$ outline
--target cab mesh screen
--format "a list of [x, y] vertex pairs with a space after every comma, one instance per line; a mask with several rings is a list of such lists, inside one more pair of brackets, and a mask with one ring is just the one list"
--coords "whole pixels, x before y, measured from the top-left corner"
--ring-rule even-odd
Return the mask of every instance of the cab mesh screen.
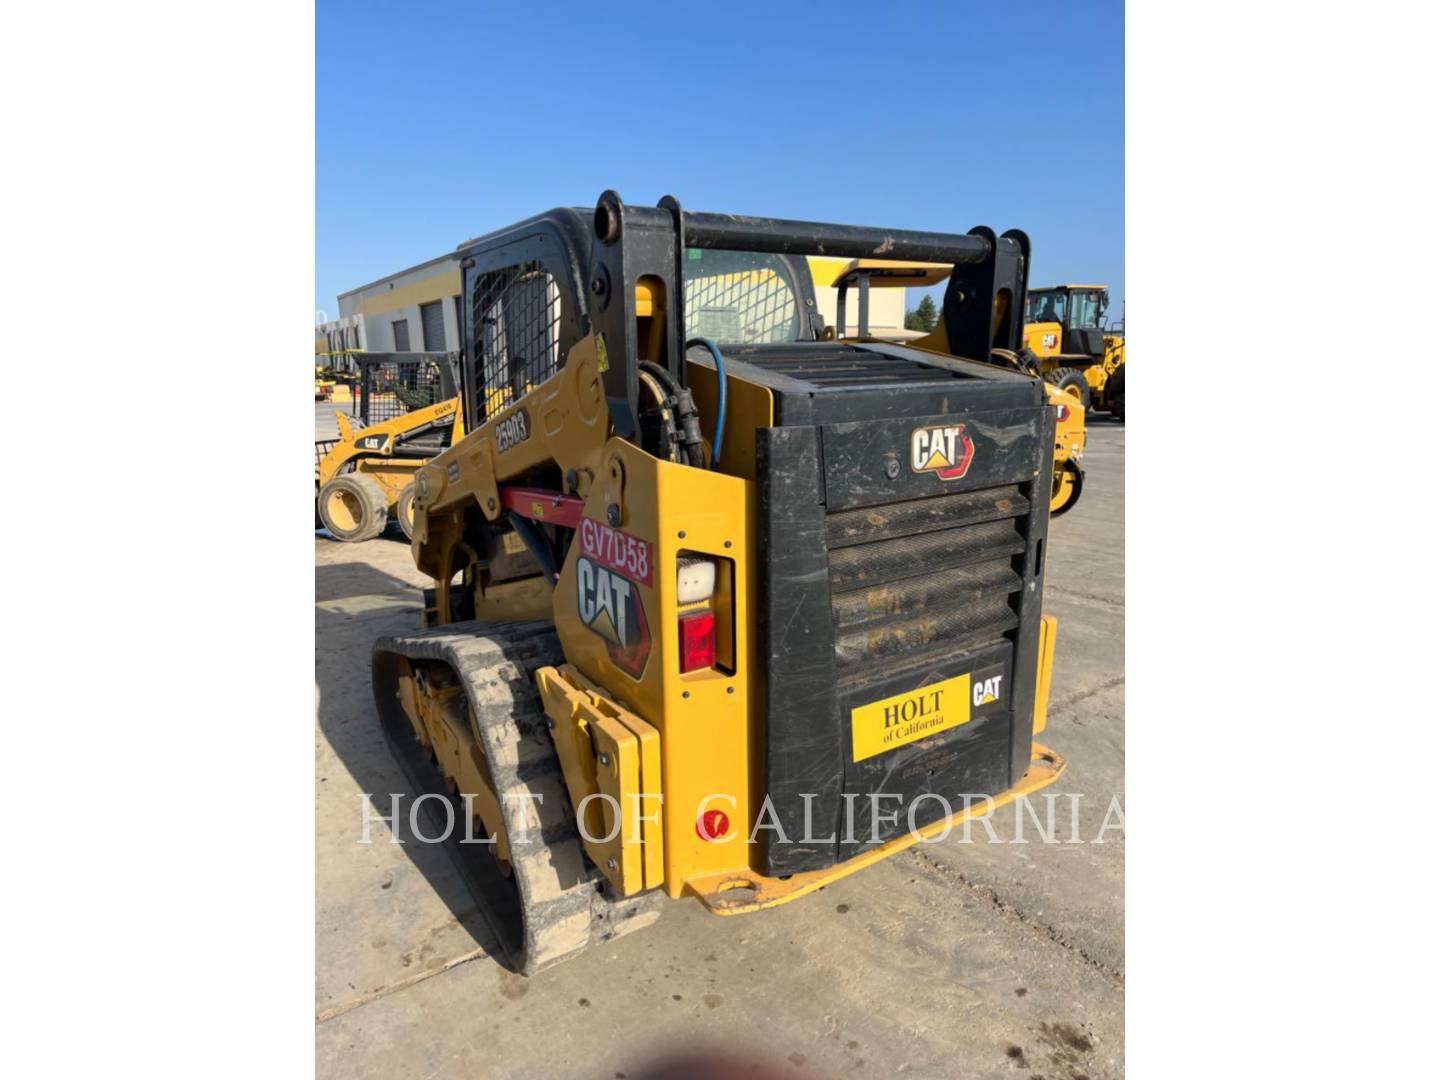
[[559, 325], [561, 313], [560, 294], [554, 279], [536, 261], [479, 274], [471, 294], [476, 360], [475, 400], [487, 419], [534, 388], [560, 370]]
[[353, 412], [367, 427], [442, 401], [443, 392], [440, 363], [434, 360], [388, 360], [377, 362], [361, 362], [359, 377], [359, 392], [354, 400]]

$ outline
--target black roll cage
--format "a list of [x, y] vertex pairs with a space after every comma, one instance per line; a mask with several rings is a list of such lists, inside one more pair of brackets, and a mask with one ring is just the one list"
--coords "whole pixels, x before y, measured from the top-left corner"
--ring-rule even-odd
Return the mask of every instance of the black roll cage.
[[951, 355], [986, 362], [994, 350], [1021, 348], [1031, 242], [1023, 231], [1012, 229], [1000, 235], [981, 225], [959, 234], [845, 225], [687, 211], [670, 195], [653, 207], [626, 205], [615, 191], [606, 190], [591, 213], [577, 208], [559, 208], [458, 246], [462, 274], [463, 397], [467, 430], [477, 428], [486, 415], [477, 394], [474, 295], [483, 275], [503, 266], [537, 261], [556, 282], [560, 296], [558, 327], [560, 356], [587, 333], [604, 336], [606, 364], [602, 377], [615, 431], [623, 437], [633, 436], [637, 426], [639, 349], [636, 330], [636, 287], [645, 278], [665, 315], [660, 361], [680, 385], [685, 379], [684, 265], [688, 248], [790, 255], [942, 262], [953, 266], [942, 304], [942, 322]]

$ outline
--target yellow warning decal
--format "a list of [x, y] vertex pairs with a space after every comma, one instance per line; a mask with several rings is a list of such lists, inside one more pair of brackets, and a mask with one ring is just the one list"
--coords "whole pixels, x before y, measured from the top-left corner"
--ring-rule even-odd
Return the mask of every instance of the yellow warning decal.
[[857, 762], [967, 723], [971, 720], [970, 703], [971, 674], [965, 674], [855, 708], [851, 713], [853, 760]]

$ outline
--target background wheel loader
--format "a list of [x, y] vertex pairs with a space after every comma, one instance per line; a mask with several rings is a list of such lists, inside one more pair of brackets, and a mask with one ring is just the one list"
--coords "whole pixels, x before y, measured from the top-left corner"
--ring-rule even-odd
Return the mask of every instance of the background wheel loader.
[[441, 353], [348, 353], [356, 371], [352, 412], [335, 411], [339, 438], [316, 441], [316, 519], [336, 539], [348, 542], [368, 540], [383, 533], [393, 513], [408, 538], [413, 528], [414, 475], [419, 466], [464, 436], [453, 366], [457, 358]]
[[[493, 842], [451, 849], [516, 969], [527, 974], [656, 919], [662, 900], [689, 896], [725, 916], [790, 902], [979, 812], [1055, 781], [1065, 763], [1034, 739], [1044, 728], [1057, 623], [1041, 611], [1057, 414], [1040, 380], [991, 357], [1020, 350], [1029, 242], [1022, 231], [937, 234], [686, 212], [669, 196], [654, 208], [629, 206], [607, 191], [593, 210], [557, 209], [462, 245], [464, 344], [460, 393], [468, 435], [417, 471], [413, 557], [436, 586], [425, 594], [425, 628], [376, 642], [371, 663], [382, 728], [417, 793], [452, 792], [460, 820]], [[817, 315], [805, 255], [864, 257], [876, 252], [952, 266], [940, 326], [921, 343], [836, 340]]]
[[1104, 314], [1110, 300], [1106, 286], [1064, 285], [1032, 290], [1026, 300], [1025, 346], [1038, 357], [1044, 377], [1059, 388], [1073, 394], [1086, 410], [1111, 412], [1118, 420], [1124, 421], [1124, 328], [1105, 329]]

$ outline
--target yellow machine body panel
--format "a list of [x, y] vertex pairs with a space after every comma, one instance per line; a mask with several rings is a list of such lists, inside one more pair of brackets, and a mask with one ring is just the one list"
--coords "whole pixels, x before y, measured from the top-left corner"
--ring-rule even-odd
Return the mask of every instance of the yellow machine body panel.
[[660, 825], [663, 803], [659, 733], [655, 728], [619, 706], [569, 664], [539, 669], [537, 679], [565, 780], [588, 855], [624, 897], [662, 885], [664, 878], [664, 836]]
[[873, 287], [927, 287], [948, 279], [952, 268], [950, 264], [876, 259], [848, 259], [818, 256], [809, 256], [808, 261], [816, 286], [836, 286], [847, 280], [853, 282], [862, 270], [867, 272]]
[[1039, 647], [1039, 662], [1037, 666], [1037, 684], [1033, 731], [1037, 735], [1045, 730], [1046, 726], [1055, 647], [1058, 634], [1058, 620], [1054, 615], [1042, 614]]
[[1105, 338], [1105, 351], [1102, 363], [1102, 367], [1107, 375], [1112, 374], [1124, 364], [1125, 355], [1125, 340], [1123, 335], [1115, 334], [1107, 334]]
[[[725, 429], [722, 440], [723, 455], [719, 471], [748, 480], [756, 480], [755, 433], [757, 429], [772, 426], [774, 412], [773, 395], [769, 388], [743, 379], [733, 377], [727, 380], [727, 401]], [[716, 415], [718, 407], [718, 377], [715, 368], [690, 362], [687, 366], [687, 380], [702, 418], [708, 423]]]
[[768, 877], [757, 874], [721, 874], [693, 880], [690, 888], [713, 914], [726, 916], [750, 913], [778, 906], [806, 895], [901, 852], [919, 843], [947, 835], [971, 821], [1019, 798], [1031, 795], [1054, 783], [1065, 771], [1067, 763], [1059, 754], [1038, 743], [1032, 743], [1031, 766], [1018, 783], [997, 796], [979, 799], [951, 816], [896, 838], [826, 869], [799, 873], [783, 878]]
[[1043, 359], [1049, 359], [1060, 355], [1063, 327], [1059, 322], [1044, 322], [1040, 323], [1027, 323], [1024, 332], [1024, 338], [1027, 348]]
[[[706, 809], [722, 809], [739, 830], [752, 819], [752, 710], [757, 709], [752, 606], [754, 586], [749, 575], [754, 493], [751, 482], [724, 473], [690, 468], [655, 459], [624, 440], [612, 439], [606, 446], [601, 474], [587, 497], [580, 538], [557, 581], [554, 600], [556, 629], [567, 658], [577, 671], [659, 730], [665, 798], [664, 827], [665, 889], [677, 898], [690, 877], [749, 867], [744, 843], [702, 840], [695, 825]], [[714, 558], [723, 570], [714, 597], [734, 610], [716, 610], [717, 652], [729, 658], [730, 673], [711, 669], [681, 675], [678, 662], [680, 608], [675, 589], [681, 555]], [[619, 525], [608, 525], [607, 509], [619, 505]]]

